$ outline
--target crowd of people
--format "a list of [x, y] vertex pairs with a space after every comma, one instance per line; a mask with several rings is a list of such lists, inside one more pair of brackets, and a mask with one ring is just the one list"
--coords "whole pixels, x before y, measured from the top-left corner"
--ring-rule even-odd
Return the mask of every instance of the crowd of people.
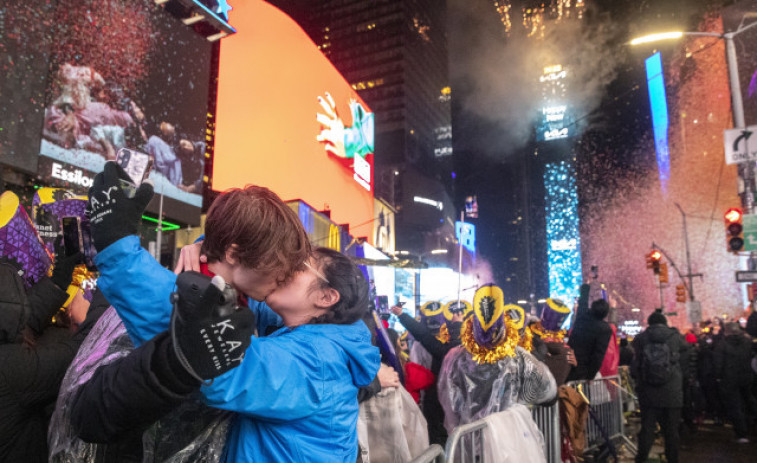
[[[409, 461], [434, 443], [443, 445], [455, 427], [486, 418], [502, 438], [490, 440], [498, 451], [522, 456], [523, 461], [546, 461], [541, 434], [526, 407], [572, 400], [570, 382], [617, 375], [619, 366], [629, 365], [641, 410], [638, 461], [645, 461], [660, 423], [669, 463], [678, 461], [679, 423], [694, 429], [701, 419], [731, 420], [738, 442], [746, 442], [754, 403], [753, 344], [739, 324], [712, 322], [684, 336], [657, 311], [649, 317], [647, 329], [628, 344], [605, 319], [612, 308], [605, 299], [580, 299], [571, 333], [563, 329], [572, 312], [561, 300], [548, 299], [538, 317], [506, 302], [502, 290], [491, 283], [478, 288], [472, 302], [426, 302], [415, 319], [399, 305], [391, 308], [404, 332], [391, 330], [373, 306], [369, 281], [349, 257], [329, 248], [313, 248], [296, 214], [272, 191], [254, 185], [221, 193], [208, 210], [203, 238], [183, 248], [175, 271], [166, 270], [140, 245], [138, 231], [142, 213], [154, 194], [151, 183], [145, 181], [131, 196], [120, 186], [129, 176], [115, 162], [107, 162], [90, 190], [86, 215], [95, 249], [96, 290], [83, 283], [95, 274], [82, 265], [82, 252], [65, 248], [60, 238], [55, 242], [52, 270], [35, 278], [24, 278], [16, 259], [6, 251], [0, 264], [0, 281], [6, 296], [0, 304], [0, 408], [5, 418], [0, 425], [0, 461], [109, 462], [133, 461], [322, 462]], [[577, 461], [583, 445], [572, 433], [563, 453], [564, 460]], [[0, 216], [26, 217], [22, 207], [10, 214], [0, 206]], [[754, 315], [747, 330], [757, 328]]]

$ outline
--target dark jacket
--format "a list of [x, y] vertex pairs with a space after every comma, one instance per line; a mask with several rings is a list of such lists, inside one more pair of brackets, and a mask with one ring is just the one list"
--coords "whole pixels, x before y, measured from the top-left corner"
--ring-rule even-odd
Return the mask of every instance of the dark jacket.
[[37, 336], [41, 335], [53, 316], [61, 307], [68, 297], [67, 293], [54, 284], [49, 278], [44, 277], [28, 290], [24, 291], [23, 283], [21, 279], [16, 273], [8, 274], [9, 264], [0, 264], [1, 277], [4, 284], [0, 292], [0, 344], [21, 342], [21, 333], [26, 326]]
[[556, 342], [545, 342], [536, 334], [533, 338], [533, 347], [531, 352], [534, 357], [545, 364], [552, 374], [558, 387], [565, 383], [571, 370], [571, 366], [568, 362], [568, 353], [569, 349], [562, 343]]
[[[399, 318], [400, 323], [407, 329], [416, 341], [420, 343], [432, 356], [431, 370], [437, 380], [445, 356], [451, 350], [460, 344], [459, 336], [451, 336], [450, 341], [446, 343], [439, 341], [427, 327], [404, 312]], [[438, 397], [436, 382], [427, 389], [423, 398], [422, 410], [429, 426], [429, 438], [431, 443], [438, 443], [443, 446], [446, 439], [446, 432], [443, 426], [444, 418], [444, 413]]]
[[741, 386], [750, 386], [752, 379], [752, 374], [751, 363], [752, 355], [751, 351], [752, 347], [752, 342], [744, 335], [731, 335], [725, 337], [716, 347], [714, 352], [715, 372], [716, 378], [721, 381], [721, 386], [725, 388], [729, 388]]
[[[86, 319], [75, 334], [67, 328], [53, 327], [43, 328], [53, 316], [49, 312], [46, 318], [36, 318], [42, 314], [38, 313], [29, 318], [31, 329], [44, 329], [34, 347], [18, 344], [6, 344], [0, 346], [0, 428], [0, 461], [46, 462], [48, 458], [47, 445], [47, 431], [49, 422], [62, 380], [68, 367], [85, 337], [108, 305], [97, 291]], [[52, 306], [60, 307], [66, 299], [66, 293], [51, 284], [50, 291], [46, 296], [40, 293], [40, 298], [47, 298], [48, 312]]]
[[577, 366], [573, 367], [568, 378], [569, 381], [580, 380], [589, 380], [594, 378], [601, 367], [612, 333], [612, 329], [608, 323], [593, 316], [589, 313], [584, 313], [578, 316], [570, 334], [568, 344], [574, 350]]
[[626, 346], [620, 347], [619, 362], [619, 366], [630, 366], [633, 360], [634, 356], [634, 351], [630, 346], [626, 345]]
[[749, 335], [753, 337], [757, 337], [757, 311], [751, 313], [747, 320], [746, 331]]
[[[688, 355], [689, 346], [677, 330], [661, 324], [655, 324], [650, 326], [633, 340], [633, 348], [636, 354], [631, 367], [631, 374], [636, 380], [638, 397], [642, 407], [669, 408], [679, 408], [683, 406], [683, 377], [685, 373], [682, 369], [681, 359]], [[653, 385], [646, 382], [643, 375], [644, 348], [649, 344], [654, 342], [667, 344], [674, 358], [668, 381], [661, 385]]]

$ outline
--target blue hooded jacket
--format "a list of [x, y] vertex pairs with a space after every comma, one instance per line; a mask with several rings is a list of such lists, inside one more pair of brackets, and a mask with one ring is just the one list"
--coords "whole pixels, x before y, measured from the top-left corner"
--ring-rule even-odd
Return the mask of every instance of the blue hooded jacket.
[[[369, 384], [377, 373], [380, 362], [378, 350], [370, 344], [370, 332], [361, 320], [351, 325], [305, 325], [294, 328], [283, 327], [266, 338], [253, 338], [241, 365], [219, 377], [202, 391], [209, 405], [239, 413], [230, 432], [226, 448], [226, 461], [285, 462], [354, 462], [357, 457], [358, 388]], [[114, 243], [96, 255], [96, 262], [101, 273], [97, 285], [119, 313], [130, 336], [137, 346], [167, 329], [172, 308], [168, 297], [174, 287], [176, 276], [158, 263], [140, 246], [138, 236], [128, 236]], [[257, 315], [259, 332], [264, 333], [266, 327], [279, 319], [264, 303], [251, 303], [251, 308]]]

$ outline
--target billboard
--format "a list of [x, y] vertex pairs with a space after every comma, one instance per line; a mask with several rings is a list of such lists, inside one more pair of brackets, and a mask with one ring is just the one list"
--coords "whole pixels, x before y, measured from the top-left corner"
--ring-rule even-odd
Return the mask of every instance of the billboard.
[[217, 191], [254, 184], [270, 188], [285, 200], [301, 199], [319, 210], [330, 209], [332, 220], [339, 224], [350, 224], [350, 233], [355, 236], [367, 236], [373, 245], [373, 150], [374, 142], [373, 113], [298, 25], [288, 16], [269, 4], [259, 0], [234, 3], [232, 22], [239, 33], [225, 39], [221, 48], [212, 183], [212, 188]]
[[40, 140], [40, 129], [43, 119], [45, 94], [51, 38], [49, 25], [52, 21], [56, 4], [47, 0], [27, 0], [23, 1], [0, 2], [0, 51], [2, 75], [0, 79], [0, 158], [0, 164], [8, 165], [30, 173], [36, 173], [38, 151]]
[[646, 71], [655, 145], [660, 183], [663, 192], [666, 192], [667, 183], [670, 178], [670, 166], [668, 136], [669, 123], [667, 102], [665, 90], [664, 77], [660, 52], [657, 52], [645, 60]]
[[575, 127], [571, 108], [566, 103], [568, 95], [567, 90], [568, 72], [566, 68], [558, 64], [544, 67], [542, 74], [539, 78], [542, 95], [542, 102], [536, 134], [537, 141], [549, 141], [567, 138], [575, 135]]
[[[210, 81], [210, 64], [213, 45], [151, 0], [124, 2], [117, 0], [59, 0], [53, 22], [55, 26], [46, 94], [38, 174], [47, 182], [83, 191], [96, 173], [123, 147], [147, 153], [155, 160], [151, 175], [156, 191], [177, 202], [165, 204], [170, 216], [190, 222], [198, 221], [202, 197], [206, 136], [207, 106]], [[194, 217], [181, 217], [182, 204], [194, 213]]]

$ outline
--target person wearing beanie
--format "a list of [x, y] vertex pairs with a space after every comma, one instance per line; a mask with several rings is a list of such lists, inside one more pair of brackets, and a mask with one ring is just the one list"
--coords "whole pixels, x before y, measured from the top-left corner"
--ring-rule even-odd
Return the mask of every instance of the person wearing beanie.
[[714, 351], [715, 375], [727, 414], [733, 425], [737, 443], [748, 443], [748, 426], [747, 413], [757, 411], [757, 404], [750, 390], [754, 374], [751, 367], [752, 351], [752, 343], [740, 326], [733, 321], [725, 324], [724, 332], [725, 336], [723, 341], [716, 346]]
[[445, 359], [439, 374], [438, 386], [439, 398], [445, 413], [444, 427], [450, 432], [456, 427], [504, 410], [515, 404], [527, 405], [544, 403], [554, 399], [557, 393], [557, 386], [554, 378], [545, 364], [537, 360], [534, 356], [518, 345], [520, 340], [516, 323], [506, 313], [501, 289], [493, 285], [487, 285], [478, 289], [474, 298], [473, 315], [464, 321], [461, 336], [461, 345], [451, 350]]
[[569, 338], [569, 346], [574, 350], [577, 364], [571, 371], [567, 381], [594, 379], [601, 367], [612, 335], [612, 330], [609, 324], [604, 320], [608, 315], [610, 307], [608, 302], [603, 299], [597, 299], [592, 303], [588, 312], [579, 312]]
[[631, 373], [636, 381], [641, 413], [641, 428], [638, 438], [638, 449], [635, 462], [640, 463], [645, 462], [655, 438], [656, 424], [660, 425], [665, 443], [665, 455], [669, 463], [677, 463], [679, 447], [679, 427], [683, 402], [683, 381], [685, 364], [680, 360], [688, 355], [688, 345], [676, 329], [668, 327], [666, 317], [659, 311], [655, 311], [648, 318], [648, 327], [634, 339], [632, 345], [636, 354], [631, 365]]

